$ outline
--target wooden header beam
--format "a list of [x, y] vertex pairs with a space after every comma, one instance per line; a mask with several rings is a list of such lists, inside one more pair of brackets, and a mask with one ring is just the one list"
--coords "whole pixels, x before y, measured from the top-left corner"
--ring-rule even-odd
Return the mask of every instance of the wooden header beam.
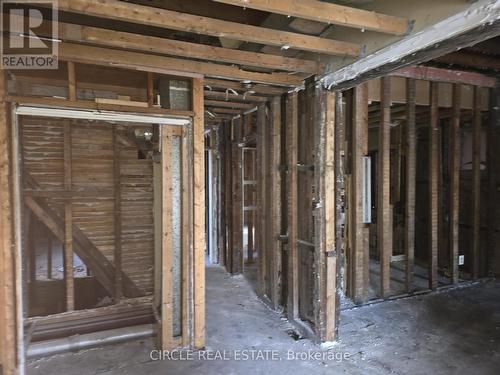
[[410, 29], [410, 24], [408, 19], [382, 14], [367, 10], [360, 9], [314, 0], [282, 0], [278, 1], [260, 0], [214, 0], [217, 2], [254, 9], [321, 22], [350, 27], [398, 35], [405, 35]]
[[391, 73], [390, 76], [395, 76], [435, 82], [440, 82], [464, 84], [483, 87], [496, 87], [497, 83], [497, 79], [485, 75], [480, 73], [445, 69], [423, 66], [409, 66], [411, 67], [406, 67]]
[[207, 75], [213, 77], [221, 77], [240, 80], [248, 80], [253, 82], [270, 83], [277, 85], [288, 86], [299, 86], [303, 83], [301, 78], [294, 77], [288, 74], [278, 73], [258, 73], [245, 71], [235, 67], [173, 58], [126, 51], [122, 51], [90, 46], [80, 45], [62, 42], [59, 46], [59, 59], [63, 61], [70, 61], [96, 65], [119, 67], [127, 69], [132, 69], [182, 76], [192, 76]]
[[361, 47], [356, 44], [289, 32], [270, 29], [251, 25], [247, 25], [200, 16], [140, 5], [127, 3], [115, 0], [98, 1], [80, 0], [60, 0], [58, 4], [59, 10], [116, 20], [136, 23], [170, 29], [244, 41], [290, 48], [333, 55], [351, 56], [356, 57], [360, 55]]
[[227, 108], [241, 109], [246, 110], [251, 109], [255, 107], [255, 105], [245, 103], [235, 102], [222, 101], [212, 100], [205, 100], [205, 106], [209, 106]]

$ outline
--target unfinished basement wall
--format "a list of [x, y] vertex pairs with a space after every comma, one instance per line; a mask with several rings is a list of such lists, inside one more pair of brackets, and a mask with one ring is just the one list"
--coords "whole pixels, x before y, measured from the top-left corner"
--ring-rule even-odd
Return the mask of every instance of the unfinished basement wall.
[[[345, 92], [346, 150], [345, 158], [346, 196], [346, 226], [345, 231], [346, 257], [342, 267], [344, 271], [342, 279], [343, 291], [356, 303], [433, 289], [487, 276], [496, 265], [494, 254], [496, 246], [496, 203], [490, 208], [487, 201], [496, 198], [496, 157], [493, 153], [496, 127], [490, 100], [492, 89], [459, 82], [451, 83], [395, 77], [384, 77], [357, 86]], [[492, 138], [486, 138], [489, 130]]]

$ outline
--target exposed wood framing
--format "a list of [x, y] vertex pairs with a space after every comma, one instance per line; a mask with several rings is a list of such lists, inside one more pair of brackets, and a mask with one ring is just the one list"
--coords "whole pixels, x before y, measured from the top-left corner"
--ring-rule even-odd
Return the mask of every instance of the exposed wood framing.
[[6, 93], [4, 70], [0, 70], [0, 270], [0, 361], [2, 365], [3, 371], [6, 375], [12, 375], [16, 373], [17, 369], [17, 344], [16, 337], [17, 323], [16, 319], [15, 278], [14, 260], [13, 253], [14, 245], [12, 214], [12, 204], [13, 196], [11, 188], [12, 175], [11, 174], [11, 165], [9, 155], [11, 155], [9, 145], [10, 141], [10, 117], [8, 112], [10, 107], [4, 100]]
[[232, 245], [229, 250], [232, 254], [230, 263], [228, 269], [232, 274], [242, 273], [243, 269], [243, 190], [242, 183], [243, 179], [242, 156], [242, 151], [239, 146], [242, 136], [242, 117], [231, 121], [233, 136], [231, 144], [232, 159], [231, 157], [232, 187], [231, 191], [232, 199]]
[[204, 85], [203, 78], [193, 78], [192, 85], [192, 108], [194, 112], [192, 137], [193, 135], [193, 184], [194, 188], [193, 197], [193, 238], [194, 260], [194, 283], [193, 287], [194, 299], [194, 323], [193, 327], [194, 339], [194, 348], [203, 348], [205, 345], [205, 249], [205, 213], [205, 185], [204, 148], [204, 108], [203, 97]]
[[299, 264], [297, 238], [297, 157], [298, 135], [298, 93], [294, 91], [286, 96], [286, 139], [287, 169], [287, 180], [286, 184], [288, 188], [287, 195], [287, 199], [288, 247], [287, 257], [288, 261], [288, 271], [287, 280], [288, 286], [287, 309], [287, 315], [290, 320], [296, 320], [299, 316], [298, 306], [299, 290]]
[[459, 280], [458, 258], [459, 254], [459, 206], [460, 170], [461, 147], [460, 140], [460, 119], [461, 97], [461, 84], [453, 84], [453, 98], [452, 117], [450, 126], [449, 143], [450, 180], [449, 193], [449, 240], [450, 262], [450, 267], [452, 283], [456, 284]]
[[71, 101], [76, 101], [77, 99], [76, 75], [75, 69], [75, 65], [72, 61], [67, 63], [68, 75], [68, 99]]
[[266, 144], [268, 140], [266, 136], [266, 127], [267, 129], [266, 115], [267, 107], [264, 103], [258, 106], [257, 119], [257, 182], [257, 201], [256, 246], [258, 254], [258, 291], [260, 296], [265, 296], [265, 283], [268, 273], [265, 261], [266, 243], [266, 236], [267, 218], [265, 210], [267, 205], [266, 188], [266, 181], [267, 179], [266, 168], [268, 157]]
[[[73, 234], [72, 228], [73, 224], [72, 213], [72, 203], [70, 199], [64, 203], [65, 209], [64, 252], [64, 272], [66, 287], [66, 307], [68, 312], [74, 310], [75, 305], [74, 282], [73, 259]], [[70, 190], [72, 189], [72, 163], [71, 130], [71, 125], [70, 120], [65, 120], [64, 125], [64, 183], [65, 189]]]
[[367, 225], [363, 223], [363, 189], [364, 179], [362, 159], [367, 155], [368, 149], [368, 87], [365, 82], [354, 89], [354, 101], [352, 131], [352, 176], [351, 193], [353, 198], [350, 216], [352, 221], [350, 228], [352, 232], [351, 255], [351, 262], [352, 268], [350, 272], [351, 276], [352, 296], [356, 303], [362, 303], [366, 301], [369, 281], [369, 266], [368, 229]]
[[282, 303], [281, 299], [282, 295], [282, 245], [279, 239], [281, 232], [281, 177], [280, 173], [281, 157], [281, 97], [278, 96], [272, 99], [271, 104], [269, 155], [269, 184], [267, 188], [270, 192], [270, 200], [268, 203], [270, 210], [270, 214], [268, 228], [268, 253], [265, 255], [269, 258], [271, 267], [270, 272], [271, 290], [269, 295], [273, 308], [278, 310]]
[[264, 97], [252, 95], [251, 93], [247, 94], [239, 94], [235, 95], [234, 93], [230, 91], [222, 92], [206, 90], [204, 91], [205, 99], [219, 100], [230, 101], [239, 101], [252, 103], [253, 102], [266, 102], [268, 99]]
[[86, 26], [63, 23], [59, 23], [58, 36], [61, 40], [82, 43], [90, 43], [102, 46], [165, 54], [171, 56], [201, 59], [210, 61], [230, 63], [269, 69], [314, 74], [319, 72], [320, 67], [317, 62], [298, 58], [291, 58], [275, 55], [212, 46], [151, 36], [141, 35], [125, 32]]
[[259, 73], [242, 70], [233, 66], [213, 64], [197, 61], [185, 60], [162, 56], [134, 52], [115, 50], [111, 49], [63, 42], [59, 46], [59, 59], [63, 61], [69, 61], [104, 66], [110, 66], [154, 72], [165, 74], [181, 76], [196, 76], [205, 75], [213, 77], [233, 79], [287, 86], [299, 86], [302, 82], [302, 78], [288, 74], [280, 73]]
[[173, 349], [175, 345], [173, 338], [173, 256], [174, 249], [173, 238], [173, 226], [172, 219], [173, 213], [172, 194], [173, 190], [172, 169], [172, 157], [171, 153], [172, 145], [172, 137], [167, 128], [162, 130], [161, 144], [162, 184], [162, 195], [161, 199], [162, 209], [162, 225], [161, 229], [162, 237], [162, 271], [161, 275], [162, 281], [162, 289], [161, 328], [161, 346], [163, 350]]
[[332, 24], [399, 35], [403, 35], [409, 31], [409, 22], [406, 18], [392, 16], [361, 9], [354, 8], [315, 0], [282, 0], [278, 1], [258, 0], [215, 0], [217, 2], [245, 7], [284, 15], [289, 17], [291, 16], [329, 24]]
[[134, 4], [130, 4], [115, 0], [108, 0], [104, 2], [97, 2], [86, 0], [60, 0], [58, 4], [59, 10], [96, 16], [106, 19], [111, 19], [176, 30], [209, 35], [213, 36], [277, 46], [281, 47], [286, 45], [290, 48], [335, 55], [359, 56], [360, 46], [356, 44], [332, 40], [311, 36], [232, 22], [184, 13]]
[[430, 120], [429, 129], [428, 152], [428, 183], [429, 195], [428, 218], [428, 257], [429, 289], [436, 289], [438, 285], [438, 244], [439, 240], [438, 235], [438, 169], [438, 153], [439, 147], [438, 143], [439, 131], [438, 83], [431, 82], [430, 87]]
[[205, 100], [205, 105], [211, 107], [227, 108], [242, 109], [251, 109], [255, 107], [254, 105], [245, 103], [237, 102], [226, 101], [212, 100]]
[[488, 195], [488, 245], [487, 260], [489, 265], [488, 272], [493, 269], [493, 264], [497, 263], [499, 255], [495, 252], [498, 235], [496, 229], [500, 219], [500, 215], [498, 215], [498, 195], [500, 183], [500, 176], [499, 172], [500, 160], [500, 153], [498, 152], [497, 145], [500, 144], [500, 86], [490, 90], [489, 107], [490, 105], [490, 120], [488, 124], [487, 145]]
[[484, 87], [494, 87], [497, 81], [495, 78], [479, 73], [430, 67], [426, 66], [413, 66], [401, 69], [391, 73], [390, 75], [395, 76], [435, 82], [458, 83]]
[[335, 125], [336, 93], [328, 91], [324, 92], [319, 86], [316, 90], [315, 123], [316, 128], [315, 135], [315, 160], [314, 171], [315, 197], [316, 207], [314, 211], [314, 236], [315, 258], [316, 267], [314, 309], [316, 335], [320, 341], [334, 341], [337, 322], [336, 320], [337, 298], [336, 290], [337, 286], [337, 261], [335, 221], [336, 205], [335, 200]]
[[151, 72], [147, 72], [147, 97], [148, 107], [152, 107], [154, 103], [155, 100], [154, 95], [154, 74]]
[[391, 126], [391, 84], [390, 77], [383, 77], [381, 80], [381, 116], [378, 140], [378, 155], [377, 182], [378, 186], [377, 191], [377, 243], [380, 259], [380, 271], [381, 276], [380, 289], [380, 297], [387, 298], [390, 294], [390, 263], [393, 250], [393, 224], [392, 215], [393, 213], [390, 194], [391, 181], [390, 180], [391, 172], [390, 168]]
[[406, 161], [405, 176], [406, 185], [405, 206], [404, 251], [406, 258], [405, 271], [406, 269], [405, 285], [408, 293], [412, 291], [415, 247], [415, 215], [416, 193], [416, 150], [417, 146], [416, 123], [416, 83], [414, 79], [408, 78], [406, 81], [406, 103], [407, 111], [406, 115], [405, 142]]
[[115, 274], [115, 278], [114, 282], [115, 290], [114, 296], [115, 302], [120, 300], [123, 296], [122, 281], [122, 232], [121, 197], [121, 176], [120, 153], [121, 151], [120, 146], [117, 140], [117, 127], [113, 127], [113, 165], [114, 199], [114, 252]]
[[472, 157], [472, 226], [471, 246], [472, 252], [472, 274], [473, 278], [477, 278], [481, 275], [480, 262], [480, 214], [481, 192], [481, 124], [481, 97], [479, 87], [474, 87], [474, 99], [473, 122], [473, 134]]

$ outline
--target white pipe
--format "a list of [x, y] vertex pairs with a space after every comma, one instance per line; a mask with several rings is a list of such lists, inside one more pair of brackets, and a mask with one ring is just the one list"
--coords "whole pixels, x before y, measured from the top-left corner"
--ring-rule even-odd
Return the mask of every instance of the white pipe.
[[37, 358], [72, 351], [76, 351], [113, 344], [150, 337], [154, 335], [154, 328], [153, 324], [145, 324], [136, 326], [103, 331], [87, 334], [70, 336], [70, 337], [33, 343], [29, 345], [26, 354], [26, 358]]

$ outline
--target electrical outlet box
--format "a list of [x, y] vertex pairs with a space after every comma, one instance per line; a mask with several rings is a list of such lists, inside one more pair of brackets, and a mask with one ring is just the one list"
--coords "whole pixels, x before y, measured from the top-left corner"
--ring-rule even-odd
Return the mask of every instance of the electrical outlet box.
[[458, 260], [458, 264], [459, 266], [464, 265], [465, 259], [465, 255], [459, 255]]

